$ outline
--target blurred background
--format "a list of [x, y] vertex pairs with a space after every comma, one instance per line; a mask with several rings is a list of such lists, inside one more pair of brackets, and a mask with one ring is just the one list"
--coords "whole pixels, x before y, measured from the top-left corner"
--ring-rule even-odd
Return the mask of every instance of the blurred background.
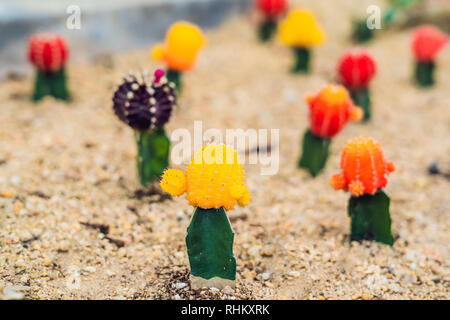
[[[162, 39], [168, 26], [176, 20], [183, 19], [198, 24], [202, 29], [218, 25], [233, 12], [239, 12], [251, 6], [252, 0], [94, 0], [45, 0], [41, 1], [29, 0], [0, 0], [0, 80], [6, 77], [11, 73], [18, 73], [31, 72], [31, 68], [28, 64], [26, 58], [20, 54], [26, 52], [26, 40], [30, 34], [40, 31], [54, 31], [66, 38], [71, 48], [71, 60], [90, 59], [114, 52], [120, 52], [147, 47], [158, 40]], [[66, 25], [67, 20], [75, 11], [66, 12], [70, 6], [79, 6], [81, 13], [81, 29], [68, 29]]]

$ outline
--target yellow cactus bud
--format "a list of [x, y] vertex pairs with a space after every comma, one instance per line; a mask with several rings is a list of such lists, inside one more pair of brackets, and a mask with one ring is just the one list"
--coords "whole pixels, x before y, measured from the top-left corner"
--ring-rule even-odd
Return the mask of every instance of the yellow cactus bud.
[[[231, 146], [211, 144], [205, 146], [195, 154], [186, 172], [186, 187], [187, 199], [192, 206], [199, 207], [206, 209], [223, 207], [227, 210], [233, 209], [236, 204], [243, 206], [247, 205], [250, 200], [250, 195], [248, 190], [244, 183], [245, 178], [243, 168], [239, 161], [237, 154]], [[168, 180], [164, 177], [161, 185], [164, 190], [174, 195], [166, 186]]]
[[180, 196], [186, 191], [187, 187], [187, 183], [185, 174], [181, 170], [171, 169], [167, 169], [164, 173], [160, 186], [161, 185], [162, 190], [174, 196]]

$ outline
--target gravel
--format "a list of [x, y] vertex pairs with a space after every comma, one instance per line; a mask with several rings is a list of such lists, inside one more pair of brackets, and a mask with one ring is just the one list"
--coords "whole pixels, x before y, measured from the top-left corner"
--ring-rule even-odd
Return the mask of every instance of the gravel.
[[[113, 66], [101, 64], [74, 64], [67, 67], [74, 100], [67, 105], [49, 98], [34, 106], [28, 99], [33, 79], [22, 79], [0, 83], [0, 266], [0, 290], [7, 297], [33, 299], [395, 299], [449, 299], [450, 188], [448, 178], [440, 175], [428, 175], [427, 168], [433, 160], [441, 161], [450, 154], [449, 126], [450, 120], [450, 54], [439, 56], [436, 88], [424, 91], [415, 88], [410, 81], [412, 68], [409, 44], [410, 30], [385, 32], [368, 46], [379, 62], [379, 72], [372, 86], [374, 118], [370, 124], [350, 124], [333, 141], [329, 161], [323, 174], [314, 179], [296, 168], [302, 134], [307, 127], [307, 108], [301, 97], [335, 78], [335, 64], [342, 51], [351, 45], [348, 38], [354, 0], [336, 2], [308, 1], [308, 7], [315, 11], [328, 34], [328, 43], [314, 51], [313, 72], [310, 76], [293, 76], [287, 72], [292, 61], [291, 52], [278, 44], [258, 45], [254, 21], [246, 16], [234, 18], [207, 34], [209, 41], [195, 70], [185, 75], [185, 87], [178, 108], [167, 127], [169, 133], [180, 127], [193, 132], [193, 120], [203, 119], [203, 128], [280, 128], [280, 169], [277, 175], [261, 177], [258, 165], [245, 165], [247, 181], [252, 197], [249, 206], [228, 212], [235, 234], [234, 254], [237, 260], [236, 290], [190, 290], [188, 262], [184, 239], [193, 210], [184, 198], [166, 199], [140, 191], [135, 174], [135, 149], [132, 130], [116, 119], [111, 108], [112, 91], [123, 72], [140, 66], [153, 69], [157, 66], [149, 60], [147, 50], [113, 56]], [[340, 152], [346, 141], [358, 135], [370, 135], [382, 142], [386, 157], [395, 162], [398, 170], [391, 175], [386, 191], [391, 196], [391, 210], [396, 241], [393, 247], [367, 242], [349, 242], [349, 220], [345, 212], [349, 194], [332, 190], [328, 182], [329, 176], [338, 171]], [[109, 226], [105, 234], [85, 223]]]

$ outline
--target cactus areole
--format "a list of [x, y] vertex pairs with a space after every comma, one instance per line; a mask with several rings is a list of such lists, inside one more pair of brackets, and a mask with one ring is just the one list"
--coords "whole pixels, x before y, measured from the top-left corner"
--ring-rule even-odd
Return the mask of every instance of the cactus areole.
[[298, 167], [306, 169], [314, 177], [318, 175], [325, 166], [328, 156], [332, 137], [339, 133], [349, 120], [358, 121], [362, 118], [362, 112], [360, 108], [354, 106], [348, 92], [343, 86], [335, 85], [326, 85], [317, 95], [307, 95], [305, 99], [309, 105], [310, 111], [310, 128], [307, 129], [303, 137], [302, 148], [302, 154], [298, 163]]
[[157, 181], [169, 164], [169, 157], [170, 141], [165, 133], [164, 126], [169, 120], [173, 107], [176, 102], [176, 96], [174, 90], [174, 84], [168, 81], [164, 75], [164, 71], [158, 69], [155, 73], [153, 82], [145, 75], [141, 75], [141, 79], [134, 75], [130, 74], [124, 77], [114, 94], [113, 101], [113, 109], [120, 120], [128, 124], [135, 132], [135, 136], [137, 147], [137, 155], [136, 160], [137, 168], [140, 184], [145, 188], [149, 183]]
[[185, 174], [182, 170], [169, 169], [165, 171], [161, 183], [161, 188], [173, 196], [179, 196], [186, 193], [186, 198], [195, 209], [191, 222], [187, 230], [186, 243], [191, 270], [191, 287], [195, 289], [203, 287], [213, 287], [221, 289], [227, 286], [234, 287], [236, 275], [236, 261], [233, 255], [233, 248], [234, 234], [225, 211], [233, 209], [237, 203], [242, 207], [250, 202], [250, 194], [244, 183], [244, 170], [238, 159], [237, 154], [230, 146], [210, 144], [205, 146], [195, 154]]
[[70, 96], [67, 86], [65, 67], [69, 54], [69, 50], [63, 38], [53, 33], [40, 33], [30, 37], [28, 43], [28, 59], [36, 68], [36, 74], [33, 94], [32, 97], [33, 101], [38, 101], [47, 96], [52, 96], [57, 99], [64, 100], [69, 100]]
[[350, 141], [344, 148], [341, 159], [341, 173], [333, 175], [330, 181], [332, 186], [336, 189], [342, 189], [351, 192], [352, 195], [349, 201], [348, 208], [348, 214], [351, 220], [351, 240], [371, 240], [380, 242], [389, 245], [393, 245], [394, 240], [391, 229], [391, 221], [389, 208], [390, 204], [390, 199], [384, 192], [382, 188], [388, 184], [387, 175], [395, 170], [394, 164], [385, 160], [380, 143], [371, 138], [360, 137]]
[[361, 107], [364, 113], [363, 117], [363, 121], [368, 121], [371, 117], [371, 102], [369, 86], [370, 81], [372, 80], [376, 72], [376, 64], [374, 59], [371, 54], [364, 50], [357, 49], [355, 50], [351, 50], [345, 53], [341, 58], [338, 64], [338, 71], [341, 82], [350, 92], [350, 94], [354, 103]]
[[416, 83], [422, 87], [430, 87], [434, 85], [435, 81], [434, 77], [435, 61], [436, 56], [439, 52], [448, 42], [448, 36], [441, 32], [440, 30], [433, 26], [421, 26], [414, 31], [412, 39], [412, 47], [416, 62], [415, 61], [414, 78]]

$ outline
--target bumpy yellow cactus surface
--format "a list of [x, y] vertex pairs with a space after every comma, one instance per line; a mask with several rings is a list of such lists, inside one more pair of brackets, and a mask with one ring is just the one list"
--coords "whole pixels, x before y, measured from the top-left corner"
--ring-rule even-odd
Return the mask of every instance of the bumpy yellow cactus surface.
[[173, 24], [169, 29], [166, 35], [165, 44], [158, 44], [153, 47], [151, 52], [152, 58], [158, 61], [164, 61], [169, 69], [180, 71], [185, 71], [190, 69], [194, 66], [198, 52], [204, 45], [206, 41], [200, 28], [197, 26], [187, 22], [181, 21]]
[[279, 37], [282, 43], [288, 46], [301, 47], [307, 48], [318, 45], [324, 42], [325, 38], [325, 35], [321, 28], [318, 24], [313, 14], [309, 10], [297, 9], [289, 12], [288, 16], [281, 22], [279, 29]]
[[185, 174], [181, 170], [169, 169], [165, 171], [161, 184], [163, 190], [174, 196], [178, 196], [186, 192], [188, 201], [192, 206], [206, 209], [223, 207], [227, 210], [233, 209], [236, 204], [243, 206], [247, 205], [250, 200], [250, 195], [248, 190], [244, 183], [245, 178], [243, 168], [239, 161], [238, 156], [232, 147], [223, 145], [210, 144], [205, 146], [195, 154]]

